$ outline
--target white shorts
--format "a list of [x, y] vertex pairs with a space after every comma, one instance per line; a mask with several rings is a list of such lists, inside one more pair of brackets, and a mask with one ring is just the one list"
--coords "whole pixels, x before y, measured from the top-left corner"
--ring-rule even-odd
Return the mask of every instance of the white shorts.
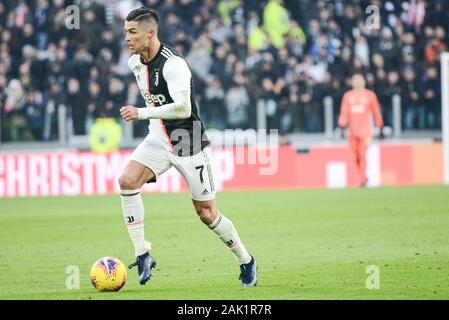
[[176, 156], [168, 150], [155, 138], [148, 136], [145, 140], [138, 145], [131, 155], [129, 160], [134, 160], [144, 165], [152, 170], [156, 176], [156, 180], [161, 175], [173, 166], [177, 169], [179, 173], [183, 176], [189, 188], [192, 199], [198, 201], [207, 201], [215, 198], [215, 188], [213, 180], [212, 171], [208, 153], [210, 149], [207, 147], [195, 155], [186, 157]]

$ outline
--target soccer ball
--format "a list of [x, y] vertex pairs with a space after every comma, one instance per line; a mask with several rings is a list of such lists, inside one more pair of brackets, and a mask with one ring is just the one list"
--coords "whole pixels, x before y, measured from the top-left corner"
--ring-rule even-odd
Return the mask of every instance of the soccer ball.
[[126, 281], [127, 277], [127, 270], [123, 262], [114, 257], [108, 256], [98, 259], [93, 265], [90, 271], [90, 279], [93, 285], [97, 291], [117, 291], [121, 289], [124, 285]]

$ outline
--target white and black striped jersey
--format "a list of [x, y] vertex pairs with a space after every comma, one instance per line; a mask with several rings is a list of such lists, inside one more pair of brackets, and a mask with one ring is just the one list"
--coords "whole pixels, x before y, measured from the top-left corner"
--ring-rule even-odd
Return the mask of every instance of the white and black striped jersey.
[[149, 130], [149, 134], [158, 138], [168, 150], [179, 156], [188, 156], [195, 155], [206, 147], [210, 142], [205, 134], [203, 125], [199, 117], [198, 110], [194, 97], [194, 86], [191, 72], [186, 62], [178, 52], [171, 48], [161, 43], [160, 49], [154, 58], [147, 63], [143, 63], [139, 54], [133, 54], [129, 59], [128, 64], [135, 76], [141, 93], [148, 108], [158, 107], [169, 103], [173, 103], [172, 95], [178, 92], [183, 91], [190, 90], [191, 114], [189, 118], [176, 120], [150, 119]]

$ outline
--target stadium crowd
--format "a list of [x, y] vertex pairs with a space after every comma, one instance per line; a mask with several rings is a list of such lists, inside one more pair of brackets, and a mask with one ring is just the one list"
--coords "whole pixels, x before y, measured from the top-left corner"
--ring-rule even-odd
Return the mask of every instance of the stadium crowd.
[[[0, 96], [2, 141], [45, 140], [57, 139], [57, 108], [66, 104], [71, 115], [74, 134], [87, 134], [97, 118], [111, 117], [119, 119], [119, 108], [126, 104], [145, 106], [127, 63], [129, 52], [124, 40], [123, 23], [128, 12], [143, 5], [157, 9], [160, 15], [160, 38], [185, 56], [193, 72], [201, 115], [207, 128], [257, 128], [257, 108], [265, 108], [268, 128], [278, 128], [282, 133], [323, 131], [323, 98], [332, 97], [336, 122], [341, 97], [349, 85], [348, 79], [354, 71], [364, 72], [369, 87], [377, 93], [387, 125], [392, 125], [392, 95], [401, 95], [403, 129], [432, 129], [441, 127], [441, 95], [439, 53], [448, 49], [449, 19], [449, 2], [441, 0], [389, 0], [316, 1], [308, 0], [178, 0], [87, 0], [77, 1], [55, 0], [10, 0], [0, 2]], [[67, 27], [77, 19], [66, 7], [74, 4], [78, 6], [80, 14], [79, 29]], [[135, 136], [146, 135], [146, 122], [135, 124]], [[373, 19], [372, 11], [366, 10], [371, 4], [379, 8], [380, 20]]]

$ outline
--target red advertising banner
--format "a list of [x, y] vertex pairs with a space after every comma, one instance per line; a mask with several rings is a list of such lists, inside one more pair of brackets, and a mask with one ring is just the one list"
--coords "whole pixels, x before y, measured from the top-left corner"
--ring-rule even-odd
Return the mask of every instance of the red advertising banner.
[[[292, 146], [284, 146], [274, 149], [259, 149], [251, 147], [217, 148], [210, 150], [210, 154], [217, 190], [266, 189], [309, 188], [330, 188], [353, 187], [357, 185], [358, 178], [353, 157], [348, 148], [343, 146], [318, 146], [299, 152]], [[126, 163], [131, 151], [120, 151], [107, 154], [84, 152], [28, 153], [0, 154], [0, 197], [37, 196], [83, 195], [118, 193], [119, 189], [117, 179]], [[394, 185], [434, 184], [443, 184], [443, 149], [441, 144], [371, 144], [367, 155], [369, 186]], [[144, 184], [143, 191], [152, 192], [174, 192], [187, 191], [187, 187], [180, 174], [173, 167], [160, 177], [156, 183]]]

